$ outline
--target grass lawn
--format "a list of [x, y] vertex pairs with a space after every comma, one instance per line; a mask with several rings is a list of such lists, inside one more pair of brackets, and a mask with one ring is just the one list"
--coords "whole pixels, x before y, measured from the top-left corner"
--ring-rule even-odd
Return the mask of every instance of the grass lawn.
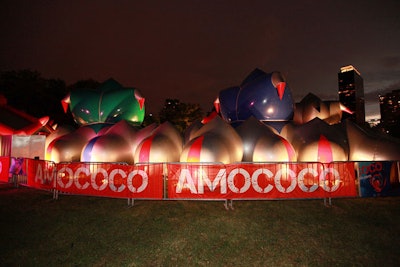
[[128, 208], [126, 199], [113, 199], [82, 196], [60, 195], [59, 200], [52, 200], [52, 193], [26, 188], [0, 187], [0, 266], [397, 266], [400, 262], [400, 197], [340, 199], [332, 199], [332, 207], [326, 207], [323, 200], [237, 201], [233, 203], [234, 210], [225, 210], [223, 202], [181, 201], [152, 201], [136, 200], [134, 207]]

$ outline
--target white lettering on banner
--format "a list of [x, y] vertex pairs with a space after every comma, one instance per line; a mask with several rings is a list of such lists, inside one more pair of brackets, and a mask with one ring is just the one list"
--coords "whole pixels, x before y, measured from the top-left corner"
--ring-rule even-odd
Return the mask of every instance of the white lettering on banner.
[[55, 182], [55, 176], [56, 174], [55, 169], [51, 170], [48, 169], [50, 168], [45, 168], [43, 172], [43, 166], [42, 164], [38, 164], [37, 167], [34, 180], [35, 183], [44, 184], [51, 184], [54, 180]]
[[122, 178], [126, 178], [126, 173], [124, 172], [120, 169], [115, 169], [113, 170], [112, 170], [109, 176], [109, 185], [111, 190], [115, 192], [122, 192], [125, 188], [126, 187], [125, 185], [121, 183], [121, 185], [117, 188], [114, 183], [114, 177], [119, 174], [120, 176], [121, 174]]
[[82, 189], [83, 190], [89, 187], [89, 182], [85, 181], [84, 185], [81, 185], [79, 181], [80, 174], [82, 173], [86, 176], [88, 176], [90, 173], [88, 169], [83, 167], [81, 167], [77, 169], [74, 176], [74, 181], [75, 185], [78, 189]]
[[261, 174], [263, 174], [267, 176], [268, 178], [272, 178], [273, 177], [273, 173], [270, 170], [266, 169], [258, 169], [253, 173], [252, 178], [252, 186], [255, 191], [259, 193], [266, 193], [270, 192], [273, 188], [274, 187], [270, 184], [263, 189], [259, 186], [258, 179]]
[[[146, 172], [142, 170], [136, 170], [132, 172], [131, 172], [128, 177], [127, 180], [127, 184], [130, 191], [134, 193], [139, 193], [145, 190], [148, 184], [148, 176]], [[136, 189], [137, 188], [133, 186], [133, 179], [136, 175], [140, 175], [142, 178], [142, 183], [140, 187]]]
[[[107, 170], [102, 168], [98, 168], [92, 173], [85, 167], [79, 167], [74, 173], [72, 169], [68, 167], [62, 167], [57, 173], [57, 184], [62, 188], [66, 189], [70, 187], [74, 184], [78, 189], [82, 190], [86, 189], [90, 186], [95, 190], [100, 191], [104, 190], [108, 186], [112, 191], [117, 192], [122, 192], [127, 188], [134, 193], [138, 193], [143, 191], [147, 188], [148, 184], [148, 177], [147, 173], [141, 170], [135, 170], [127, 174], [124, 170], [120, 169], [114, 169], [108, 174]], [[136, 189], [133, 185], [133, 180], [136, 175], [141, 176], [141, 184]], [[115, 181], [118, 175], [121, 176], [121, 179], [127, 179], [127, 186], [122, 183], [117, 187]], [[90, 183], [86, 180], [82, 185], [79, 178], [81, 174], [84, 174], [86, 177], [90, 175]], [[99, 175], [102, 176], [101, 183], [100, 185], [96, 182]], [[66, 179], [66, 176], [68, 181], [64, 182]]]
[[[224, 168], [218, 169], [216, 176], [210, 178], [206, 168], [201, 167], [196, 169], [181, 169], [178, 175], [178, 182], [175, 189], [177, 193], [182, 193], [184, 188], [188, 189], [192, 194], [204, 194], [206, 187], [211, 193], [218, 189], [220, 194], [226, 194], [228, 189], [233, 193], [244, 193], [252, 188], [256, 192], [265, 194], [271, 192], [274, 188], [282, 193], [290, 193], [298, 186], [301, 191], [311, 193], [315, 191], [320, 187], [327, 192], [334, 192], [340, 187], [341, 179], [339, 171], [334, 168], [327, 168], [320, 171], [313, 168], [306, 168], [302, 169], [297, 172], [289, 168], [281, 168], [274, 172], [266, 168], [255, 169], [252, 173], [244, 168], [237, 168], [233, 169], [229, 172]], [[122, 169], [115, 169], [108, 171], [100, 167], [91, 173], [90, 168], [82, 166], [73, 171], [69, 166], [64, 166], [57, 172], [48, 168], [44, 165], [38, 163], [35, 178], [35, 182], [44, 184], [52, 181], [60, 187], [66, 189], [74, 185], [78, 190], [84, 190], [90, 187], [95, 190], [100, 191], [104, 190], [108, 187], [115, 192], [121, 192], [128, 190], [134, 193], [139, 193], [144, 191], [148, 187], [149, 179], [149, 174], [142, 170], [134, 170], [128, 173]], [[235, 179], [237, 175], [241, 176], [242, 184], [235, 183]], [[265, 179], [267, 183], [263, 187], [261, 179]], [[310, 182], [306, 183], [307, 176], [311, 176]], [[136, 176], [140, 176], [135, 184]], [[117, 182], [118, 179], [124, 182]]]
[[[108, 174], [106, 170], [102, 168], [98, 168], [92, 173], [91, 178], [91, 184], [93, 189], [96, 190], [100, 191], [104, 190], [107, 186], [108, 182]], [[98, 175], [98, 174], [102, 174], [103, 176], [102, 182], [100, 186], [96, 183], [96, 179]]]
[[176, 187], [176, 193], [181, 193], [184, 188], [188, 188], [192, 194], [204, 194], [204, 185], [208, 185], [207, 186], [212, 193], [217, 187], [220, 183], [220, 193], [224, 194], [227, 192], [226, 171], [225, 169], [220, 169], [215, 178], [211, 181], [206, 173], [202, 167], [197, 170], [197, 175], [198, 179], [196, 180], [198, 187], [196, 191], [195, 183], [193, 179], [192, 174], [189, 169], [182, 169], [179, 176], [178, 183]]
[[[73, 172], [70, 168], [64, 167], [58, 171], [57, 180], [57, 184], [62, 188], [68, 188], [72, 185], [73, 181]], [[67, 173], [69, 178], [67, 183], [65, 184], [64, 185], [63, 178], [67, 175], [64, 173]]]
[[[236, 168], [231, 171], [228, 177], [228, 186], [231, 190], [232, 192], [237, 193], [243, 193], [247, 191], [250, 187], [251, 184], [250, 179], [250, 175], [245, 169], [241, 168]], [[234, 182], [234, 178], [237, 174], [241, 174], [244, 178], [244, 184], [242, 188], [240, 189], [236, 187]]]
[[211, 182], [206, 173], [202, 168], [201, 176], [199, 177], [198, 192], [200, 194], [204, 193], [204, 183], [207, 185], [211, 192], [213, 192], [217, 187], [219, 183], [221, 187], [220, 192], [221, 194], [225, 194], [227, 192], [226, 183], [226, 170], [224, 169], [220, 169], [213, 181]]
[[[323, 189], [328, 192], [333, 192], [337, 190], [340, 185], [340, 175], [338, 171], [336, 169], [332, 168], [327, 168], [322, 171], [320, 175], [320, 180], [322, 184]], [[328, 173], [332, 173], [334, 176], [334, 182], [332, 187], [329, 186], [329, 180], [326, 180], [326, 177]]]
[[35, 176], [34, 182], [36, 183], [43, 184], [43, 173], [42, 166], [43, 165], [39, 164], [38, 163], [36, 171]]
[[[204, 170], [197, 170], [197, 176], [194, 170], [193, 177], [190, 169], [181, 169], [176, 188], [176, 193], [182, 193], [183, 188], [188, 188], [192, 194], [204, 194], [204, 185], [206, 185], [213, 193], [219, 184], [220, 186], [221, 193], [226, 193], [227, 186], [233, 193], [245, 193], [251, 186], [257, 193], [268, 193], [275, 187], [271, 184], [269, 184], [264, 188], [261, 187], [258, 180], [260, 175], [264, 174], [269, 178], [273, 178], [274, 184], [277, 190], [282, 193], [291, 193], [297, 186], [304, 192], [312, 193], [317, 190], [320, 185], [325, 192], [334, 192], [339, 188], [341, 181], [339, 172], [333, 168], [324, 169], [319, 175], [319, 184], [314, 182], [308, 186], [304, 183], [305, 177], [307, 174], [311, 174], [314, 178], [318, 177], [318, 170], [311, 168], [306, 168], [299, 171], [297, 175], [295, 171], [287, 168], [281, 168], [274, 175], [271, 170], [264, 168], [256, 169], [251, 176], [247, 170], [243, 168], [234, 168], [229, 174], [227, 179], [226, 176], [226, 169], [220, 169], [215, 178], [211, 181]], [[234, 179], [236, 175], [242, 175], [244, 179], [244, 185], [239, 189], [235, 184]], [[334, 174], [334, 179], [333, 186], [329, 186], [330, 180], [326, 178], [329, 173]], [[288, 180], [290, 184], [286, 189], [282, 184], [283, 179]]]
[[318, 189], [318, 184], [316, 184], [314, 183], [309, 189], [304, 183], [304, 176], [308, 173], [312, 174], [314, 178], [318, 176], [318, 172], [314, 169], [310, 168], [306, 168], [302, 170], [301, 170], [298, 175], [298, 180], [297, 178], [298, 185], [303, 192], [313, 192]]
[[[296, 178], [296, 174], [290, 169], [279, 169], [275, 175], [274, 181], [275, 183], [275, 185], [278, 191], [284, 193], [288, 193], [292, 192], [295, 188], [297, 183]], [[289, 187], [285, 189], [281, 184], [282, 176], [286, 178], [288, 180], [290, 180], [290, 185]]]
[[189, 169], [182, 169], [180, 173], [178, 183], [176, 189], [176, 193], [181, 193], [183, 188], [189, 188], [192, 194], [197, 194], [197, 191], [195, 187], [193, 179], [191, 173]]

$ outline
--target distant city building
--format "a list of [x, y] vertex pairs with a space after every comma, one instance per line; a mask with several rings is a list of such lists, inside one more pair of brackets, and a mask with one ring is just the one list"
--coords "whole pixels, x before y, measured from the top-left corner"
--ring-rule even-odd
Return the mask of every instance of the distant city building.
[[400, 88], [384, 95], [379, 95], [380, 108], [381, 118], [381, 125], [385, 132], [397, 137], [400, 137], [399, 123], [400, 121]]
[[339, 97], [339, 101], [350, 110], [354, 114], [343, 113], [343, 120], [349, 117], [353, 119], [356, 123], [361, 125], [365, 123], [365, 110], [364, 89], [363, 80], [359, 71], [352, 65], [348, 65], [341, 68], [338, 74]]
[[370, 127], [375, 127], [379, 125], [380, 123], [380, 119], [378, 118], [374, 118], [367, 120], [367, 124], [368, 123]]

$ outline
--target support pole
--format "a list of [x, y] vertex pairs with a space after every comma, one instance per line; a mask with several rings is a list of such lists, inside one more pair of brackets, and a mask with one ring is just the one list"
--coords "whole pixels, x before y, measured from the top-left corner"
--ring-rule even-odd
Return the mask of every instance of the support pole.
[[324, 205], [328, 207], [331, 207], [332, 205], [332, 201], [331, 197], [327, 197], [329, 198], [324, 198]]
[[162, 169], [163, 185], [163, 199], [168, 199], [168, 168], [167, 163], [164, 162], [162, 166], [163, 170]]
[[226, 199], [224, 203], [224, 206], [226, 210], [230, 210], [228, 209], [234, 210], [233, 205], [233, 201], [231, 198], [230, 200]]
[[128, 207], [133, 207], [134, 205], [134, 200], [135, 199], [131, 198], [126, 199], [128, 200]]
[[58, 200], [58, 190], [57, 189], [53, 189], [53, 200]]
[[229, 200], [225, 199], [224, 206], [226, 210], [229, 210], [228, 205], [228, 201]]

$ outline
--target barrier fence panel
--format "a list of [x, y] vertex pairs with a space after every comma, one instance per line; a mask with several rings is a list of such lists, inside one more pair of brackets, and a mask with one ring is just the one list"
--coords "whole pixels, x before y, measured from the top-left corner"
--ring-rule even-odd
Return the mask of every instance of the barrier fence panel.
[[377, 196], [400, 195], [400, 173], [398, 161], [357, 162], [308, 163], [237, 163], [233, 164], [211, 163], [150, 163], [130, 165], [114, 163], [86, 163], [82, 162], [68, 163], [57, 163], [41, 160], [24, 158], [21, 162], [15, 158], [5, 157], [0, 157], [0, 181], [10, 183], [17, 177], [17, 182], [38, 189], [51, 190], [74, 194], [135, 199], [198, 199], [216, 200], [259, 199], [317, 198], [352, 197], [359, 196], [364, 197]]
[[41, 160], [26, 159], [28, 164], [27, 171], [27, 185], [31, 187], [39, 189], [50, 190], [55, 189], [56, 181], [57, 170], [57, 166], [54, 162]]
[[16, 157], [1, 157], [1, 162], [0, 160], [1, 166], [0, 165], [1, 169], [0, 181], [2, 182], [11, 183], [16, 187], [20, 184], [26, 185], [25, 184], [27, 183], [26, 168], [27, 163], [25, 159], [26, 158]]
[[4, 156], [0, 157], [0, 182], [8, 183], [9, 181], [9, 177], [10, 161], [10, 157], [9, 157]]
[[400, 167], [399, 169], [400, 162], [386, 161], [378, 161], [376, 162], [356, 162], [356, 169], [359, 177], [358, 182], [360, 194], [361, 197], [393, 196], [400, 196]]
[[226, 168], [224, 164], [186, 163], [167, 163], [168, 189], [168, 199], [228, 199], [228, 194], [226, 180]]
[[346, 163], [339, 162], [330, 164], [314, 163], [242, 163], [222, 165], [184, 164], [167, 164], [168, 168], [168, 198], [173, 199], [267, 199], [290, 198], [319, 198], [334, 197], [357, 196], [355, 181], [354, 162]]
[[329, 163], [324, 164], [325, 167], [321, 176], [326, 178], [322, 180], [321, 186], [325, 192], [329, 192], [329, 197], [354, 197], [358, 195], [357, 190], [356, 182], [357, 178], [355, 168], [355, 162], [333, 162]]
[[163, 172], [162, 163], [156, 164], [125, 165], [109, 163], [62, 163], [57, 165], [57, 175], [55, 187], [58, 191], [75, 194], [80, 194], [98, 196], [122, 198], [162, 199], [163, 195]]

